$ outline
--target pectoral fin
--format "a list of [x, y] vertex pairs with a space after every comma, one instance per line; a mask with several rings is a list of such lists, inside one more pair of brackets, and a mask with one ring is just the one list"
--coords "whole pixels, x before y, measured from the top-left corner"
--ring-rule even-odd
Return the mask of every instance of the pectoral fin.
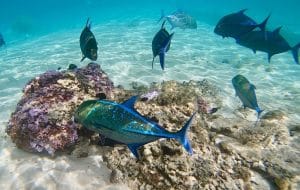
[[138, 150], [140, 146], [145, 145], [141, 143], [142, 144], [128, 144], [128, 147], [133, 154], [137, 159], [139, 159], [139, 155]]
[[83, 56], [81, 60], [81, 62], [87, 57]]

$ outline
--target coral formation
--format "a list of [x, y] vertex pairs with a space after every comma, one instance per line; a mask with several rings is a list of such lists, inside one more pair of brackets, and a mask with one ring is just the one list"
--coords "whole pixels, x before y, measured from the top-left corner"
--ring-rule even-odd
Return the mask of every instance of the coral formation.
[[[183, 82], [169, 81], [161, 83], [153, 83], [148, 86], [143, 86], [133, 83], [131, 89], [125, 89], [120, 86], [115, 87], [98, 65], [92, 63], [83, 69], [72, 66], [69, 70], [60, 72], [56, 71], [47, 72], [30, 81], [24, 89], [24, 94], [10, 120], [7, 131], [17, 146], [28, 151], [37, 152], [46, 152], [53, 155], [59, 150], [67, 150], [72, 144], [71, 154], [76, 157], [87, 157], [97, 145], [97, 149], [101, 150], [103, 159], [112, 171], [110, 178], [111, 183], [125, 183], [132, 189], [272, 189], [296, 189], [300, 187], [299, 176], [300, 155], [292, 147], [299, 147], [299, 126], [293, 124], [289, 131], [287, 117], [280, 111], [267, 111], [260, 121], [254, 122], [238, 117], [230, 119], [222, 115], [223, 102], [222, 92], [207, 80]], [[178, 131], [193, 112], [197, 111], [198, 113], [188, 134], [194, 151], [192, 156], [188, 155], [177, 141], [173, 139], [164, 139], [144, 145], [139, 151], [141, 156], [141, 160], [136, 160], [127, 147], [98, 135], [73, 122], [72, 116], [77, 106], [84, 100], [96, 98], [106, 98], [121, 102], [136, 94], [141, 97], [135, 106], [138, 112], [156, 122], [169, 131]]]
[[86, 67], [78, 69], [73, 65], [70, 70], [62, 71], [49, 71], [44, 73], [28, 82], [23, 90], [24, 94], [22, 98], [19, 102], [15, 111], [12, 115], [7, 128], [7, 132], [11, 137], [13, 141], [18, 147], [31, 152], [46, 152], [52, 155], [58, 150], [64, 150], [75, 143], [78, 138], [77, 129], [78, 126], [72, 121], [73, 112], [77, 105], [81, 103], [85, 99], [96, 98], [99, 94], [104, 93], [109, 97], [110, 93], [113, 88], [113, 84], [101, 69], [100, 66], [94, 63], [90, 63]]

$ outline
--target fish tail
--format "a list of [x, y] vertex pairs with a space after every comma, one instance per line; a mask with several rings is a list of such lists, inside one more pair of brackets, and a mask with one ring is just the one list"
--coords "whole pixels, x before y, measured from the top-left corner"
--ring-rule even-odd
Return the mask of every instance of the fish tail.
[[161, 11], [161, 15], [160, 19], [156, 22], [158, 23], [163, 19], [165, 18], [165, 14], [163, 8]]
[[181, 130], [176, 133], [176, 138], [183, 146], [189, 154], [192, 154], [193, 152], [191, 145], [187, 136], [187, 132], [189, 128], [196, 113], [196, 111], [185, 124], [182, 128]]
[[261, 114], [264, 110], [259, 109], [261, 108], [256, 108], [257, 113], [258, 113], [257, 117], [258, 121], [259, 119], [261, 115]]
[[[164, 70], [165, 62], [165, 52], [164, 48], [162, 48], [159, 54], [160, 63], [162, 70]], [[152, 66], [153, 68], [153, 63]]]
[[292, 48], [292, 51], [293, 57], [296, 63], [299, 64], [300, 64], [299, 62], [300, 62], [299, 58], [300, 60], [299, 53], [300, 43], [297, 44], [297, 45]]

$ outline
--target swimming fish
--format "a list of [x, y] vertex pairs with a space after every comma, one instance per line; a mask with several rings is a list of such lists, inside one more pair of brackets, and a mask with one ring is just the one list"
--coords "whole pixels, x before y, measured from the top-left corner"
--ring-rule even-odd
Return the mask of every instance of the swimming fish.
[[6, 44], [4, 40], [3, 36], [0, 32], [0, 47], [5, 45]]
[[80, 45], [81, 51], [83, 55], [82, 59], [80, 60], [82, 61], [86, 58], [88, 58], [94, 61], [98, 60], [97, 59], [97, 51], [98, 49], [96, 40], [94, 35], [91, 31], [91, 24], [88, 19], [85, 27], [81, 33], [80, 38]]
[[238, 12], [234, 13], [232, 13], [221, 18], [218, 22], [214, 30], [215, 33], [222, 36], [223, 38], [226, 37], [231, 37], [237, 40], [240, 36], [245, 34], [253, 30], [258, 27], [263, 31], [265, 31], [266, 25], [270, 15], [265, 19], [262, 23], [258, 24], [251, 18], [244, 14], [244, 12], [248, 9], [243, 9]]
[[162, 24], [161, 29], [157, 32], [152, 41], [152, 50], [153, 54], [152, 67], [153, 70], [153, 64], [156, 56], [159, 55], [161, 68], [162, 68], [163, 71], [165, 67], [165, 53], [169, 51], [172, 37], [173, 37], [174, 33], [170, 34], [168, 32], [164, 27], [165, 21]]
[[171, 30], [175, 28], [176, 27], [178, 27], [182, 29], [197, 29], [197, 24], [196, 19], [186, 13], [182, 11], [179, 10], [169, 15], [165, 16], [164, 12], [162, 10], [161, 17], [159, 20], [159, 21], [165, 18], [170, 24], [171, 26]]
[[188, 153], [192, 154], [192, 148], [186, 135], [187, 131], [190, 126], [195, 115], [195, 112], [182, 128], [182, 129], [175, 133], [166, 131], [166, 130], [156, 123], [144, 117], [134, 109], [134, 105], [138, 97], [133, 95], [131, 98], [120, 104], [107, 100], [88, 100], [82, 103], [77, 109], [75, 113], [74, 120], [80, 123], [85, 127], [102, 135], [108, 138], [127, 145], [136, 158], [139, 158], [138, 151], [139, 147], [143, 146], [143, 145], [161, 138], [174, 138], [182, 144]]
[[256, 87], [252, 84], [242, 75], [235, 75], [237, 76], [233, 77], [232, 82], [234, 88], [237, 96], [239, 97], [243, 104], [244, 108], [248, 107], [249, 108], [255, 110], [258, 114], [258, 118], [263, 110], [260, 109], [257, 102], [255, 91]]
[[270, 62], [271, 58], [273, 55], [282, 53], [291, 50], [295, 61], [298, 65], [299, 64], [299, 60], [298, 51], [300, 47], [300, 43], [299, 43], [293, 47], [292, 48], [280, 33], [280, 31], [281, 27], [279, 27], [273, 31], [265, 31], [267, 32], [258, 31], [254, 30], [240, 37], [237, 41], [237, 43], [245, 47], [252, 49], [255, 54], [257, 50], [259, 51], [266, 52], [268, 55], [268, 62]]

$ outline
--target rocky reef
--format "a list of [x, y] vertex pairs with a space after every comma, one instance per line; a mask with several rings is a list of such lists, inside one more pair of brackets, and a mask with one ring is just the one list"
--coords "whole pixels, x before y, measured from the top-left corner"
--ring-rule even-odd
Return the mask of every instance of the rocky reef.
[[91, 63], [83, 68], [77, 68], [70, 65], [69, 69], [64, 71], [49, 71], [42, 74], [28, 82], [23, 89], [23, 95], [17, 106], [15, 111], [11, 116], [7, 129], [7, 133], [11, 136], [12, 140], [19, 148], [32, 152], [45, 152], [53, 156], [57, 150], [62, 151], [75, 144], [78, 138], [77, 125], [72, 121], [73, 113], [76, 108], [83, 100], [88, 99], [95, 98], [104, 94], [109, 98], [113, 88], [113, 84], [102, 70], [98, 64]]
[[[73, 68], [62, 72], [55, 71], [47, 72], [30, 81], [24, 89], [24, 94], [10, 120], [7, 131], [18, 147], [31, 152], [44, 152], [54, 155], [58, 152], [66, 151], [76, 157], [87, 157], [94, 152], [95, 147], [102, 152], [103, 159], [112, 172], [110, 179], [112, 183], [125, 183], [132, 189], [243, 189], [278, 189], [287, 190], [300, 188], [300, 179], [299, 126], [294, 124], [290, 126], [288, 119], [281, 111], [269, 111], [257, 122], [249, 121], [239, 117], [228, 119], [222, 114], [223, 103], [222, 92], [207, 80], [183, 82], [169, 81], [161, 83], [153, 83], [148, 86], [143, 86], [133, 82], [131, 90], [120, 87], [115, 87], [98, 65], [92, 63], [83, 68]], [[194, 112], [198, 112], [188, 133], [194, 152], [190, 157], [175, 139], [163, 139], [144, 145], [139, 151], [142, 159], [136, 160], [126, 146], [118, 144], [95, 134], [72, 121], [72, 116], [76, 107], [85, 99], [106, 98], [121, 102], [133, 95], [139, 94], [140, 98], [135, 107], [141, 114], [157, 122], [163, 127], [170, 131], [178, 131]]]

